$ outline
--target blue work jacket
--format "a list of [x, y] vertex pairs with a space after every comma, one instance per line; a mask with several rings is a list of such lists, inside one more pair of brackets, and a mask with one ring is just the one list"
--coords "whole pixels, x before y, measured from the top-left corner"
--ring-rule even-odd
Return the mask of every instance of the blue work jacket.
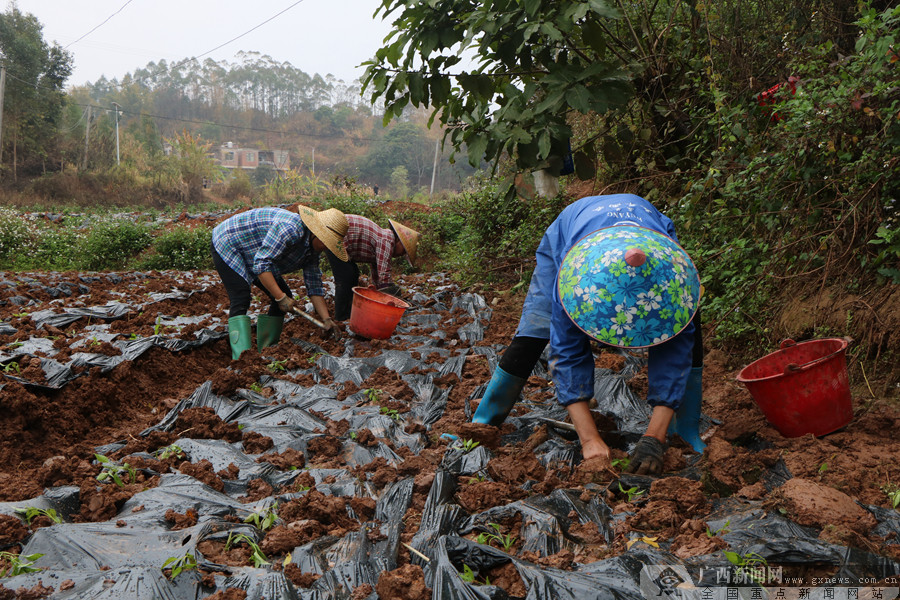
[[[549, 339], [551, 376], [556, 387], [558, 401], [565, 406], [580, 401], [588, 401], [593, 397], [594, 379], [594, 359], [590, 344], [591, 338], [579, 329], [566, 313], [559, 299], [557, 288], [557, 278], [561, 264], [568, 252], [579, 240], [599, 229], [619, 225], [635, 225], [658, 231], [678, 241], [672, 221], [641, 197], [631, 194], [616, 194], [582, 198], [565, 208], [545, 232], [536, 254], [536, 267], [533, 274], [516, 335]], [[665, 342], [649, 348], [647, 401], [652, 406], [663, 405], [676, 409], [680, 406], [691, 367], [695, 324], [691, 323], [676, 336]]]

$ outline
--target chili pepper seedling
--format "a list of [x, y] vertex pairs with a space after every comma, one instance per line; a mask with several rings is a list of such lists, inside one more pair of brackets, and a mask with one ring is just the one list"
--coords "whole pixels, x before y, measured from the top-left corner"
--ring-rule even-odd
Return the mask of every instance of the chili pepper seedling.
[[489, 526], [494, 529], [497, 533], [484, 532], [480, 533], [477, 538], [477, 542], [481, 544], [490, 545], [495, 541], [508, 553], [513, 546], [517, 538], [501, 532], [501, 526], [496, 523], [489, 523]]
[[619, 459], [612, 459], [611, 464], [612, 468], [618, 468], [622, 470], [627, 470], [630, 463], [630, 458], [621, 458]]
[[459, 573], [460, 578], [467, 583], [471, 583], [477, 585], [490, 585], [490, 581], [486, 576], [483, 582], [477, 582], [475, 576], [475, 572], [467, 564], [463, 564], [463, 571]]
[[28, 507], [24, 508], [18, 508], [14, 509], [14, 512], [21, 515], [25, 520], [29, 527], [34, 519], [41, 516], [45, 516], [55, 523], [61, 523], [62, 519], [59, 517], [54, 509], [41, 509], [34, 507]]
[[481, 444], [473, 439], [466, 439], [460, 441], [460, 445], [462, 449], [465, 453], [469, 453]]
[[197, 569], [197, 564], [196, 559], [189, 551], [186, 554], [180, 557], [169, 557], [164, 563], [161, 569], [164, 571], [168, 568], [172, 569], [169, 575], [169, 580], [174, 580], [183, 570]]
[[230, 533], [225, 545], [225, 551], [229, 551], [234, 544], [246, 543], [251, 551], [251, 559], [257, 568], [270, 564], [267, 560], [267, 558], [260, 548], [258, 544], [245, 534], [234, 535]]
[[118, 465], [105, 456], [99, 454], [95, 454], [96, 460], [102, 464], [101, 473], [96, 477], [97, 481], [103, 482], [111, 478], [117, 486], [124, 487], [125, 484], [122, 478], [123, 474], [129, 479], [129, 483], [135, 483], [136, 479], [137, 471], [126, 462], [122, 465]]
[[900, 486], [893, 484], [887, 484], [881, 487], [883, 492], [887, 495], [891, 502], [893, 508], [897, 508], [900, 504]]
[[4, 561], [10, 565], [7, 568], [0, 570], [0, 578], [8, 576], [13, 577], [21, 574], [37, 572], [42, 569], [31, 566], [41, 557], [45, 554], [37, 554], [23, 555], [6, 552], [0, 552], [0, 561]]
[[166, 460], [173, 457], [177, 458], [181, 458], [185, 456], [183, 449], [177, 445], [173, 444], [160, 449], [156, 453], [158, 459], [162, 461]]
[[262, 531], [266, 531], [274, 526], [278, 518], [277, 512], [278, 504], [276, 501], [271, 508], [252, 513], [244, 519], [244, 523], [251, 523]]
[[390, 409], [386, 407], [381, 407], [380, 412], [388, 416], [393, 420], [397, 421], [401, 418], [398, 410], [394, 409]]
[[625, 495], [626, 495], [628, 502], [632, 502], [632, 500], [644, 494], [644, 490], [639, 489], [636, 485], [628, 489], [624, 489], [620, 483], [618, 483], [619, 491]]

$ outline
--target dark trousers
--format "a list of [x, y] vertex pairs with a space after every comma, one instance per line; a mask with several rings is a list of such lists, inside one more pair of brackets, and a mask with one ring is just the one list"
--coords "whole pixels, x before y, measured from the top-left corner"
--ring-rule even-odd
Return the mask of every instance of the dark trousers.
[[[515, 336], [504, 352], [499, 363], [500, 368], [510, 374], [526, 380], [531, 374], [549, 340], [547, 339], [524, 336]], [[703, 347], [701, 314], [699, 308], [693, 320], [695, 327], [692, 360], [692, 367], [703, 367]]]
[[[251, 285], [228, 265], [221, 257], [212, 245], [211, 252], [214, 265], [223, 283], [229, 298], [229, 317], [244, 315], [248, 312], [252, 298]], [[271, 303], [268, 312], [269, 316], [282, 316], [285, 314], [279, 308], [274, 298], [268, 290], [260, 284], [259, 279], [254, 279], [253, 284], [260, 288], [270, 299]], [[280, 275], [276, 275], [275, 280], [280, 289], [289, 296], [293, 297], [289, 287]]]
[[353, 288], [359, 285], [360, 270], [357, 264], [352, 260], [344, 262], [326, 248], [325, 253], [328, 259], [334, 277], [335, 287], [335, 297], [334, 302], [335, 306], [334, 319], [338, 321], [343, 321], [349, 319], [351, 312], [353, 296]]

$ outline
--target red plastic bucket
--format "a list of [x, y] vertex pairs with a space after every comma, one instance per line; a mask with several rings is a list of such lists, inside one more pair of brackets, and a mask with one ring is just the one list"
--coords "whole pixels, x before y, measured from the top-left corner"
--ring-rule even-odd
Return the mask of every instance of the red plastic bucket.
[[819, 436], [833, 432], [847, 425], [853, 417], [845, 353], [848, 342], [838, 337], [797, 343], [790, 339], [782, 342], [781, 349], [750, 364], [739, 373], [737, 380], [744, 383], [769, 422], [785, 437], [798, 437], [810, 433]]
[[391, 295], [364, 287], [354, 287], [349, 327], [355, 333], [361, 336], [372, 339], [386, 339], [391, 336], [405, 311], [410, 305], [402, 300]]

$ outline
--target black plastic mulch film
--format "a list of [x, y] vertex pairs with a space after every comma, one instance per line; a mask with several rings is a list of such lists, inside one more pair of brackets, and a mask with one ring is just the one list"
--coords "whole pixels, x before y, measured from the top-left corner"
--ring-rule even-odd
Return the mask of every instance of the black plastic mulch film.
[[[332, 495], [370, 497], [376, 501], [375, 519], [342, 538], [325, 537], [292, 550], [291, 559], [303, 572], [322, 575], [309, 589], [299, 588], [272, 567], [234, 567], [210, 564], [196, 548], [205, 539], [226, 539], [230, 531], [261, 539], [257, 528], [232, 521], [307, 492], [271, 496], [250, 505], [239, 502], [252, 479], [263, 479], [276, 489], [292, 482], [301, 471], [282, 471], [243, 452], [241, 443], [183, 438], [175, 442], [194, 463], [207, 458], [217, 472], [232, 463], [240, 467], [240, 478], [226, 481], [221, 493], [184, 474], [164, 474], [158, 487], [133, 495], [114, 518], [102, 523], [69, 523], [64, 518], [79, 512], [78, 487], [49, 488], [42, 496], [21, 502], [0, 503], [0, 514], [14, 515], [18, 507], [54, 508], [65, 522], [36, 530], [21, 548], [22, 555], [43, 554], [34, 565], [44, 570], [0, 580], [7, 589], [30, 588], [38, 583], [56, 588], [52, 598], [147, 600], [193, 600], [209, 596], [216, 590], [202, 587], [197, 570], [185, 570], [172, 582], [160, 569], [168, 558], [192, 554], [200, 567], [216, 571], [216, 589], [241, 588], [250, 599], [346, 599], [358, 585], [376, 585], [381, 573], [395, 569], [401, 552], [423, 568], [433, 600], [514, 598], [498, 585], [483, 585], [486, 573], [511, 561], [525, 585], [527, 600], [607, 598], [613, 600], [665, 598], [726, 599], [717, 575], [730, 565], [722, 551], [681, 561], [668, 551], [664, 540], [658, 549], [638, 543], [621, 555], [563, 570], [536, 565], [462, 537], [473, 532], [490, 531], [489, 524], [521, 517], [520, 548], [546, 556], [580, 544], [566, 533], [571, 525], [593, 523], [608, 542], [613, 540], [613, 525], [627, 515], [617, 514], [595, 493], [589, 502], [581, 501], [581, 490], [560, 489], [471, 515], [453, 500], [461, 474], [488, 477], [485, 468], [493, 453], [482, 445], [469, 452], [450, 445], [434, 478], [412, 545], [427, 561], [400, 544], [404, 515], [412, 500], [413, 478], [401, 479], [376, 492], [349, 471], [380, 457], [394, 465], [401, 460], [385, 443], [366, 448], [347, 435], [341, 439], [348, 469], [307, 469], [321, 492]], [[453, 372], [460, 376], [467, 353], [485, 354], [493, 370], [502, 348], [475, 347], [491, 318], [491, 310], [479, 294], [457, 294], [450, 285], [432, 296], [417, 294], [394, 335], [410, 350], [387, 350], [377, 357], [353, 358], [354, 337], [345, 338], [344, 356], [320, 355], [312, 367], [289, 373], [311, 375], [316, 381], [324, 368], [334, 375], [334, 383], [305, 388], [268, 374], [259, 382], [275, 390], [268, 400], [244, 389], [227, 398], [212, 394], [210, 381], [179, 402], [152, 430], [168, 430], [186, 408], [210, 407], [224, 420], [273, 439], [276, 453], [292, 448], [302, 452], [326, 425], [312, 411], [336, 421], [347, 419], [351, 430], [370, 429], [373, 434], [418, 453], [425, 445], [428, 434], [406, 434], [403, 427], [410, 421], [429, 426], [441, 417], [450, 391], [434, 385], [433, 379]], [[764, 510], [758, 502], [730, 498], [719, 501], [706, 523], [739, 555], [754, 553], [773, 565], [828, 565], [837, 577], [880, 579], [900, 573], [900, 565], [881, 556], [819, 540], [816, 531]], [[624, 383], [643, 366], [642, 358], [626, 354], [626, 367], [619, 373], [598, 369], [595, 390], [602, 411], [614, 419], [620, 431], [610, 439], [629, 447], [646, 427], [649, 409]], [[109, 370], [157, 345], [176, 352], [226, 336], [221, 329], [200, 331], [192, 341], [160, 336], [111, 342], [122, 350], [121, 357], [77, 352], [68, 365], [42, 359], [49, 380], [38, 387], [59, 388], [75, 377], [71, 367], [85, 364]], [[337, 391], [345, 381], [359, 385], [381, 366], [397, 372], [416, 394], [411, 410], [396, 421], [373, 406], [356, 406], [363, 390], [338, 402]], [[86, 315], [106, 323], [136, 309], [112, 303], [104, 306], [32, 313], [37, 326], [45, 322], [61, 327]], [[550, 427], [550, 438], [534, 450], [542, 464], [575, 464], [579, 457], [572, 433]], [[511, 417], [517, 428], [503, 443], [519, 442], [549, 419], [564, 420], [566, 411], [551, 401], [530, 405], [527, 415]], [[878, 535], [900, 534], [900, 515], [896, 510], [865, 506], [876, 518]], [[458, 309], [473, 320], [448, 341], [439, 312]], [[164, 517], [167, 509], [183, 514], [191, 508], [201, 516], [196, 526], [172, 532]], [[792, 477], [781, 462], [762, 478], [771, 489]], [[5, 363], [47, 345], [34, 337], [0, 360]], [[739, 589], [741, 600], [772, 597], [770, 588], [758, 597], [750, 586]], [[648, 487], [649, 479], [631, 476], [625, 484]], [[698, 480], [700, 471], [690, 465], [679, 475]], [[89, 337], [113, 340], [99, 325]], [[176, 291], [151, 300], [184, 298], [189, 294]], [[312, 353], [323, 349], [307, 342], [292, 340]], [[461, 574], [468, 566], [476, 581], [466, 583]], [[673, 589], [659, 583], [666, 577], [682, 584]], [[124, 442], [96, 449], [101, 454], [122, 447]], [[436, 369], [437, 373], [409, 373], [417, 367]], [[535, 373], [547, 374], [542, 361]], [[480, 397], [483, 385], [471, 397]]]

